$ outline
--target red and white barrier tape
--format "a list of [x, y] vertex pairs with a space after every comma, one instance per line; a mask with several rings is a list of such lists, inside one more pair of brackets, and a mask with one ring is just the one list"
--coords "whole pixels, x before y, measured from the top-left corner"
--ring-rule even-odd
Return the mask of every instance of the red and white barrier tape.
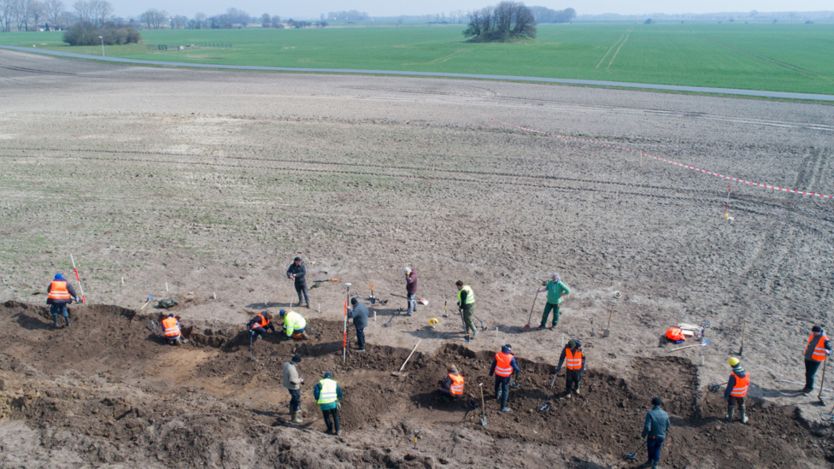
[[[828, 200], [834, 200], [834, 195], [792, 188], [761, 182], [752, 181], [732, 176], [726, 175], [713, 171], [701, 168], [691, 164], [683, 163], [657, 155], [626, 145], [617, 145], [606, 143], [598, 142], [588, 138], [573, 137], [561, 135], [554, 135], [554, 137], [563, 142], [567, 143], [571, 141], [580, 142], [590, 142], [606, 148], [615, 149], [624, 147], [628, 150], [640, 154], [640, 156], [648, 158], [677, 167], [693, 171], [751, 187], [778, 192], [794, 194], [804, 197], [809, 197]], [[530, 133], [541, 135], [551, 135], [547, 132], [504, 122], [500, 123]]]

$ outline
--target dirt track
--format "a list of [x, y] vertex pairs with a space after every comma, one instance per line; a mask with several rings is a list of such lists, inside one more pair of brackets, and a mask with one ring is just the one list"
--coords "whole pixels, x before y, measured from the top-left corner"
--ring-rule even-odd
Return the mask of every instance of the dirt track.
[[[640, 158], [637, 148], [727, 174], [821, 192], [834, 192], [832, 107], [591, 89], [461, 81], [201, 72], [114, 67], [0, 52], [0, 217], [1, 298], [41, 303], [50, 274], [66, 268], [70, 250], [78, 257], [92, 302], [138, 308], [148, 294], [163, 295], [167, 281], [173, 295], [192, 298], [177, 311], [187, 319], [239, 324], [256, 308], [285, 304], [293, 297], [282, 273], [292, 255], [303, 254], [315, 280], [337, 275], [365, 296], [370, 282], [389, 302], [368, 332], [370, 343], [408, 349], [419, 336], [430, 352], [461, 341], [454, 312], [443, 318], [443, 299], [451, 300], [454, 278], [469, 280], [478, 295], [478, 314], [490, 328], [471, 347], [480, 353], [510, 341], [520, 356], [538, 363], [553, 363], [564, 338], [585, 338], [591, 369], [633, 382], [654, 374], [638, 363], [670, 354], [656, 347], [658, 335], [670, 322], [711, 320], [712, 346], [679, 354], [695, 363], [699, 386], [726, 378], [725, 356], [739, 347], [740, 316], [748, 320], [744, 357], [760, 396], [775, 405], [797, 406], [803, 419], [819, 423], [825, 414], [778, 379], [802, 380], [801, 349], [811, 322], [831, 323], [833, 205], [747, 188], [734, 188], [731, 197], [732, 226], [722, 218], [727, 183]], [[537, 280], [558, 269], [574, 290], [557, 332], [527, 332], [523, 329]], [[388, 295], [402, 290], [398, 271], [409, 262], [421, 273], [421, 294], [432, 302], [413, 319], [395, 317], [384, 327], [401, 300]], [[338, 283], [323, 282], [313, 291], [314, 319], [338, 320], [342, 291]], [[607, 465], [627, 445], [624, 440], [611, 452], [588, 446], [559, 449], [542, 461], [569, 461], [571, 456]], [[633, 390], [638, 399], [626, 402], [630, 430], [650, 389]], [[87, 384], [98, 381], [96, 363], [66, 374]], [[251, 429], [252, 411], [237, 409], [234, 428]], [[144, 385], [119, 375], [113, 385], [139, 393]], [[492, 444], [492, 439], [468, 430], [465, 445]], [[611, 308], [615, 312], [611, 338], [598, 337]], [[234, 380], [217, 382], [217, 393], [239, 394]], [[718, 464], [725, 446], [700, 446]], [[430, 315], [442, 318], [437, 332], [423, 328]], [[704, 419], [722, 413], [708, 402]], [[611, 297], [615, 289], [625, 293], [617, 304]], [[18, 358], [13, 344], [2, 353]], [[153, 391], [140, 401], [157, 403]], [[808, 450], [808, 462], [823, 454]], [[269, 398], [256, 408], [275, 407]], [[230, 406], [221, 394], [216, 406]], [[232, 368], [233, 357], [218, 361]], [[539, 454], [531, 441], [527, 454]], [[437, 434], [436, 449], [446, 440]]]

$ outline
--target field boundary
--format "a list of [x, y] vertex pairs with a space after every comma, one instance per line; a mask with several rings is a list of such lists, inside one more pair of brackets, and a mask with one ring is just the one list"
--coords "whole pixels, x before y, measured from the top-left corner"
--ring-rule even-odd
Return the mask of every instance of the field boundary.
[[287, 67], [196, 63], [169, 61], [160, 61], [103, 56], [16, 46], [0, 45], [0, 49], [39, 55], [131, 65], [212, 70], [253, 71], [321, 74], [440, 78], [467, 79], [581, 86], [687, 93], [697, 93], [718, 95], [823, 102], [834, 103], [834, 95], [824, 94], [773, 91], [657, 84], [613, 81], [487, 74], [481, 74], [362, 69]]

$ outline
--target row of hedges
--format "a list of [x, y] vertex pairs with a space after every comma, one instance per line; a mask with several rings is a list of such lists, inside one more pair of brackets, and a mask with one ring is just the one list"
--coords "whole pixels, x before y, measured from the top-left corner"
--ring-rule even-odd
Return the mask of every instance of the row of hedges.
[[120, 45], [132, 43], [138, 43], [141, 39], [140, 33], [135, 28], [124, 26], [119, 26], [112, 24], [106, 24], [102, 26], [98, 26], [88, 23], [78, 23], [65, 31], [63, 37], [63, 41], [73, 46], [88, 45], [99, 45], [103, 41], [107, 45]]

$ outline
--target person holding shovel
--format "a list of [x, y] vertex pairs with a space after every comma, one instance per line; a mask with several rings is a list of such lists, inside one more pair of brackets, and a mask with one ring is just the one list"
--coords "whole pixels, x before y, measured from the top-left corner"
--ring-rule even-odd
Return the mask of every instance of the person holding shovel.
[[564, 300], [563, 296], [570, 295], [570, 289], [561, 279], [559, 274], [554, 272], [551, 275], [545, 286], [540, 289], [539, 292], [547, 291], [547, 298], [539, 328], [539, 330], [545, 329], [548, 318], [552, 310], [553, 316], [551, 326], [551, 330], [555, 329], [558, 323], [560, 312], [560, 305]]
[[[455, 284], [458, 290], [457, 297], [457, 304], [462, 316], [465, 329], [465, 342], [469, 342], [470, 340], [474, 340], [477, 334], [477, 330], [473, 323], [475, 304], [475, 296], [472, 288], [468, 285], [464, 285], [463, 281], [459, 280]], [[471, 337], [469, 333], [470, 329], [472, 332]]]
[[806, 394], [810, 393], [814, 387], [815, 375], [819, 368], [831, 354], [832, 350], [831, 342], [829, 338], [822, 327], [818, 325], [814, 325], [806, 345], [804, 356], [806, 381], [802, 392]]

